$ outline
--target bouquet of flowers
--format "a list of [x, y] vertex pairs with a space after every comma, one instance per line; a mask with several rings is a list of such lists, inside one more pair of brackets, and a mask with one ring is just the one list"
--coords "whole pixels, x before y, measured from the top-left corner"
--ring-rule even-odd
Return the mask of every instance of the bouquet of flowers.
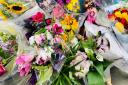
[[10, 19], [11, 19], [15, 18], [19, 16], [29, 9], [34, 5], [34, 2], [31, 1], [30, 3], [30, 0], [23, 0], [25, 1], [21, 0], [14, 0], [16, 1], [8, 0], [1, 0], [0, 3], [0, 20], [3, 19], [1, 20], [5, 20], [9, 18]]
[[[15, 2], [11, 0], [5, 1], [0, 2], [0, 15], [2, 15], [0, 23], [0, 80], [4, 81], [6, 79], [11, 77], [12, 79], [17, 78], [17, 81], [12, 82], [15, 84], [21, 79], [20, 84], [25, 85], [68, 85], [103, 85], [108, 84], [112, 83], [105, 78], [109, 76], [111, 66], [115, 65], [114, 60], [122, 58], [128, 54], [121, 46], [113, 34], [108, 28], [111, 22], [106, 20], [107, 23], [104, 23], [106, 18], [101, 9], [101, 4], [96, 0], [85, 0], [87, 1], [81, 0], [36, 0], [37, 3], [36, 6], [29, 10], [33, 5], [24, 5], [31, 2], [27, 0], [23, 1], [21, 0], [17, 0], [20, 2]], [[117, 10], [113, 11], [108, 14], [110, 20], [114, 21], [114, 25], [118, 31], [122, 33], [127, 33], [127, 17], [126, 18], [127, 12], [127, 8], [122, 8]], [[11, 21], [2, 21], [8, 17], [4, 13], [6, 9], [9, 18], [12, 17]], [[21, 77], [13, 77], [18, 74]], [[111, 2], [107, 4], [113, 3], [112, 0], [110, 0]], [[106, 1], [100, 3], [105, 3]], [[18, 16], [18, 18], [13, 18]], [[115, 48], [117, 49], [115, 52]], [[4, 77], [6, 74], [6, 78]]]
[[[106, 68], [111, 62], [110, 62], [105, 59], [103, 59], [103, 55], [100, 53], [109, 50], [109, 43], [107, 39], [100, 34], [100, 32], [95, 36], [86, 36], [88, 35], [84, 34], [79, 33], [79, 24], [76, 16], [70, 14], [62, 13], [62, 16], [58, 17], [59, 16], [53, 15], [57, 18], [46, 18], [44, 13], [42, 12], [38, 12], [31, 16], [31, 17], [24, 20], [25, 24], [24, 25], [27, 30], [26, 34], [25, 35], [28, 40], [29, 44], [32, 48], [34, 48], [35, 52], [34, 54], [30, 52], [23, 52], [19, 54], [18, 55], [16, 59], [16, 63], [18, 67], [18, 71], [20, 74], [20, 76], [27, 76], [28, 74], [32, 74], [32, 76], [30, 79], [30, 83], [33, 84], [37, 84], [62, 85], [66, 85], [64, 84], [70, 85], [75, 84], [79, 85], [86, 84], [87, 80], [89, 85], [95, 84], [99, 85], [103, 85], [105, 84], [104, 75], [104, 71]], [[93, 77], [95, 82], [91, 82]], [[98, 77], [98, 81], [96, 80]]]

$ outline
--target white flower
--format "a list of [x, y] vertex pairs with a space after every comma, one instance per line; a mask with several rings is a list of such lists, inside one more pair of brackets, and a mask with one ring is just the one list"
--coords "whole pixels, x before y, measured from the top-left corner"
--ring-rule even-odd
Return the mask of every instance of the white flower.
[[47, 31], [46, 36], [48, 40], [52, 40], [53, 38], [53, 37], [50, 32]]
[[51, 54], [53, 53], [53, 49], [50, 47], [46, 47], [43, 49], [38, 50], [40, 51], [39, 54], [36, 59], [36, 63], [40, 65], [44, 64], [51, 59]]
[[29, 39], [30, 46], [31, 44], [32, 46], [35, 42], [35, 37], [33, 36], [32, 35]]
[[71, 45], [74, 46], [78, 43], [78, 40], [75, 36], [71, 41]]
[[86, 77], [84, 76], [88, 73], [89, 69], [89, 68], [92, 63], [91, 61], [87, 60], [87, 55], [83, 52], [78, 51], [76, 55], [76, 58], [71, 62], [71, 66], [72, 66], [78, 63], [80, 63], [76, 66], [75, 66], [75, 70], [78, 71], [74, 74], [78, 77], [81, 78]]
[[96, 60], [103, 61], [103, 57], [99, 52], [96, 57], [98, 59]]

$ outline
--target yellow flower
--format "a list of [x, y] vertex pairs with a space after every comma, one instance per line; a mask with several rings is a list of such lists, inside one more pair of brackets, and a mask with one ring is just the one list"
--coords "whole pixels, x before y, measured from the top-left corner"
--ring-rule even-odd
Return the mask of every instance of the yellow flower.
[[1, 10], [0, 11], [0, 19], [5, 20], [8, 18], [3, 14]]
[[15, 14], [19, 14], [23, 13], [26, 9], [25, 5], [24, 7], [23, 4], [17, 3], [14, 4], [11, 4], [9, 7], [11, 12]]
[[121, 22], [117, 22], [115, 25], [115, 26], [119, 32], [123, 33], [124, 32], [125, 32], [124, 26]]
[[76, 19], [69, 15], [65, 15], [64, 19], [61, 21], [62, 26], [65, 30], [65, 32], [68, 36], [68, 40], [71, 40], [74, 36], [78, 28], [78, 23]]
[[78, 12], [80, 9], [79, 0], [71, 0], [70, 3], [69, 3], [66, 5], [67, 9], [74, 12]]
[[128, 14], [126, 13], [122, 13], [122, 18], [125, 18], [128, 22]]
[[68, 39], [68, 37], [64, 32], [61, 36], [61, 37], [64, 41], [65, 43]]
[[116, 11], [115, 14], [116, 17], [122, 18], [122, 16], [121, 11]]
[[5, 0], [0, 0], [0, 4], [6, 4]]
[[65, 19], [61, 21], [62, 26], [64, 26], [65, 30], [74, 30], [72, 31], [76, 32], [78, 28], [78, 23], [76, 19], [69, 15], [67, 15], [63, 18]]

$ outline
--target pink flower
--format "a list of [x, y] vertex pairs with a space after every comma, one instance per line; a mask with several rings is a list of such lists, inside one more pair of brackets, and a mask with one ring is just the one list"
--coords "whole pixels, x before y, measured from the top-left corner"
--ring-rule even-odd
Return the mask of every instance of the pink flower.
[[28, 74], [30, 71], [31, 67], [31, 63], [34, 57], [34, 56], [27, 54], [22, 54], [18, 56], [16, 60], [16, 64], [18, 65], [18, 72], [20, 72], [20, 76], [24, 76]]
[[58, 5], [53, 9], [53, 14], [56, 18], [60, 18], [64, 16], [64, 10], [62, 6]]
[[29, 74], [27, 73], [29, 73], [31, 68], [31, 64], [29, 63], [25, 63], [27, 64], [24, 64], [18, 67], [18, 72], [20, 72], [20, 76], [25, 76]]
[[59, 37], [55, 37], [53, 41], [55, 42], [53, 43], [60, 43], [61, 42], [61, 38]]
[[4, 74], [6, 71], [5, 67], [2, 65], [2, 62], [0, 65], [0, 76]]
[[39, 34], [41, 35], [35, 35], [35, 41], [37, 44], [38, 45], [39, 45], [46, 40], [46, 38], [44, 34]]
[[22, 65], [26, 63], [31, 63], [31, 61], [32, 61], [34, 57], [32, 55], [26, 54], [22, 54], [18, 56], [16, 60], [16, 64], [18, 65]]
[[53, 32], [56, 34], [60, 34], [64, 32], [64, 31], [61, 26], [58, 26], [58, 24], [54, 24], [52, 28]]
[[88, 16], [87, 19], [87, 21], [91, 22], [89, 23], [94, 23], [96, 19], [95, 16], [95, 12], [91, 11]]
[[96, 20], [96, 16], [97, 12], [96, 8], [93, 7], [93, 8], [88, 9], [87, 12], [88, 16], [87, 17], [87, 21], [91, 22], [89, 23], [94, 23]]
[[36, 63], [40, 65], [42, 65], [46, 63], [46, 62], [50, 60], [51, 54], [50, 54], [46, 51], [42, 49], [41, 49], [39, 54], [36, 59]]
[[45, 15], [43, 13], [39, 12], [37, 12], [36, 15], [32, 16], [32, 20], [35, 22], [40, 22], [44, 19]]

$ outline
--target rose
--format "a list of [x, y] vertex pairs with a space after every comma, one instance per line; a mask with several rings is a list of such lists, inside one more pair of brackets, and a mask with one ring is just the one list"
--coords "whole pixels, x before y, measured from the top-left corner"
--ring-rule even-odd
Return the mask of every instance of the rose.
[[6, 71], [5, 67], [2, 65], [2, 62], [0, 65], [0, 76], [4, 74]]
[[36, 15], [32, 16], [32, 20], [35, 22], [40, 22], [44, 19], [45, 15], [43, 13], [39, 12], [37, 12]]

